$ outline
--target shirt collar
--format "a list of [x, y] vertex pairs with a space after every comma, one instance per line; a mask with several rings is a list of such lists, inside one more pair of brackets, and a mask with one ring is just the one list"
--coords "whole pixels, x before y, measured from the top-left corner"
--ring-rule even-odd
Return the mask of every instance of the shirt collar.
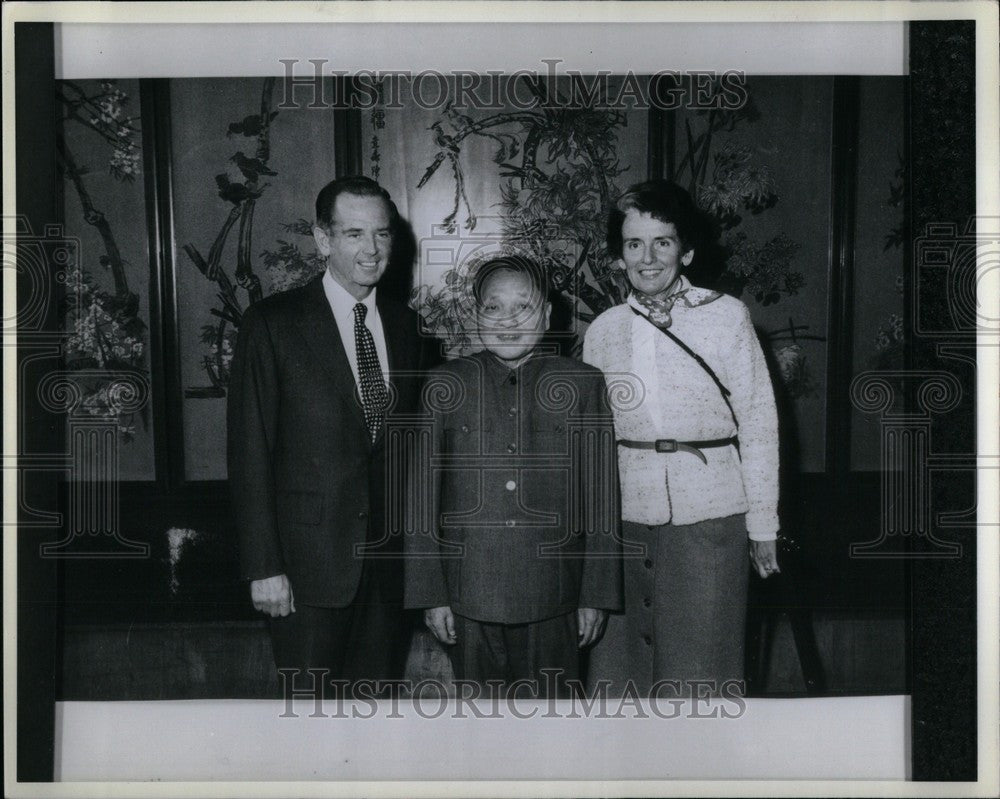
[[486, 365], [488, 371], [502, 378], [504, 378], [513, 373], [520, 374], [523, 369], [532, 365], [538, 360], [539, 354], [539, 347], [536, 345], [525, 360], [520, 363], [517, 367], [511, 368], [502, 360], [488, 350], [484, 349], [477, 354]]
[[334, 315], [338, 319], [353, 319], [353, 311], [356, 304], [360, 302], [367, 307], [369, 316], [376, 308], [376, 296], [377, 288], [373, 289], [365, 299], [359, 300], [354, 297], [339, 283], [333, 278], [329, 269], [325, 269], [322, 280], [323, 288]]

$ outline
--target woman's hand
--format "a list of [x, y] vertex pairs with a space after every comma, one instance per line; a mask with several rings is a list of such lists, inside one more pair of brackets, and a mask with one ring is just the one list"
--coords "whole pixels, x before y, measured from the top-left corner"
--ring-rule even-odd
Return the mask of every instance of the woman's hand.
[[750, 540], [750, 558], [753, 565], [760, 577], [765, 579], [775, 573], [780, 573], [777, 558], [777, 540], [763, 541]]

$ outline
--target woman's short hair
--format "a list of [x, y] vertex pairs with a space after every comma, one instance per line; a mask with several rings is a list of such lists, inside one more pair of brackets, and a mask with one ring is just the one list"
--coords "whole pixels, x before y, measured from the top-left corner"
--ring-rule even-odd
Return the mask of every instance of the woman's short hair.
[[531, 258], [521, 255], [507, 255], [489, 259], [477, 265], [472, 277], [472, 294], [477, 306], [482, 302], [482, 288], [492, 276], [501, 271], [507, 271], [527, 276], [531, 283], [538, 291], [544, 302], [547, 298], [549, 288], [547, 276], [542, 268]]
[[378, 197], [384, 200], [387, 206], [393, 228], [397, 226], [399, 218], [397, 209], [388, 192], [372, 179], [364, 176], [351, 176], [333, 180], [320, 191], [315, 201], [316, 223], [325, 230], [333, 224], [333, 214], [337, 197], [343, 194], [365, 197]]
[[607, 243], [609, 254], [614, 258], [621, 258], [623, 249], [622, 227], [629, 209], [648, 214], [665, 223], [673, 223], [685, 251], [692, 249], [695, 244], [699, 222], [699, 211], [688, 192], [677, 184], [663, 179], [657, 179], [635, 184], [619, 197], [608, 216]]

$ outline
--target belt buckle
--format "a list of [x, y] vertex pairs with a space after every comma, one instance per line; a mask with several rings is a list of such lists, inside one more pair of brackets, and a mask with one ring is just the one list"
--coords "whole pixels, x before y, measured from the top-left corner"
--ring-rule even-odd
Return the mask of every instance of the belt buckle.
[[655, 441], [655, 451], [658, 453], [674, 453], [678, 451], [678, 441], [671, 439], [660, 439]]

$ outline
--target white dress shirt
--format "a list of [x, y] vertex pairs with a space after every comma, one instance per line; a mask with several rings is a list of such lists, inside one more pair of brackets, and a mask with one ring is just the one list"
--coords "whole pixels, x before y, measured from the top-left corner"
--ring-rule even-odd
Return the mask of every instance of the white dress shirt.
[[322, 281], [324, 290], [338, 328], [351, 369], [355, 379], [356, 385], [360, 386], [357, 358], [357, 347], [354, 330], [355, 321], [354, 308], [359, 301], [367, 307], [365, 325], [372, 334], [383, 377], [388, 383], [388, 361], [386, 341], [380, 316], [376, 304], [376, 288], [364, 300], [357, 300], [331, 276], [330, 271], [325, 270]]

